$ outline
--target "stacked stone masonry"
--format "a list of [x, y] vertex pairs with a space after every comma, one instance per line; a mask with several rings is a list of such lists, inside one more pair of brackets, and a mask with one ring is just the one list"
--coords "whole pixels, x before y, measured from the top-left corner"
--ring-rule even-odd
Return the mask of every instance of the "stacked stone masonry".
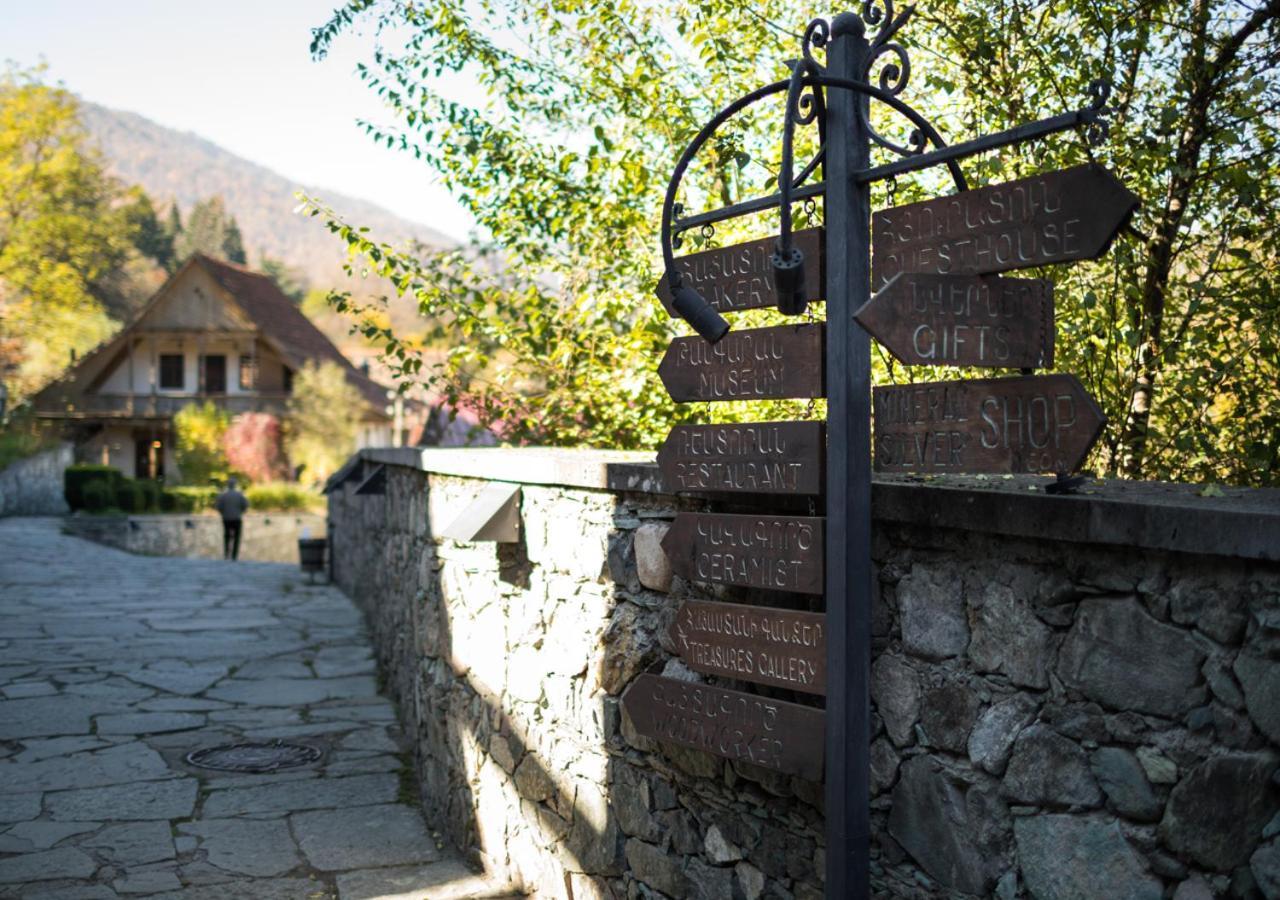
[[[1250, 527], [1271, 529], [1252, 558], [1166, 549], [1171, 540], [1096, 543], [994, 532], [1000, 527], [943, 527], [936, 514], [900, 515], [877, 493], [873, 606], [872, 872], [876, 896], [1174, 900], [1280, 898], [1280, 513], [1269, 497]], [[822, 785], [640, 737], [619, 709], [622, 690], [643, 671], [722, 684], [812, 706], [821, 699], [695, 675], [677, 659], [665, 631], [681, 599], [696, 597], [821, 609], [817, 598], [693, 585], [664, 572], [656, 539], [678, 509], [726, 509], [703, 498], [673, 498], [639, 465], [625, 477], [522, 484], [520, 543], [462, 543], [438, 537], [486, 483], [432, 471], [431, 453], [389, 464], [384, 495], [355, 495], [353, 478], [329, 495], [335, 578], [366, 611], [386, 676], [413, 742], [425, 810], [450, 841], [496, 872], [550, 898], [817, 898], [824, 895]], [[494, 477], [512, 481], [523, 468], [511, 451], [491, 451]], [[920, 485], [930, 503], [966, 502]], [[1194, 526], [1196, 510], [1176, 512]]]

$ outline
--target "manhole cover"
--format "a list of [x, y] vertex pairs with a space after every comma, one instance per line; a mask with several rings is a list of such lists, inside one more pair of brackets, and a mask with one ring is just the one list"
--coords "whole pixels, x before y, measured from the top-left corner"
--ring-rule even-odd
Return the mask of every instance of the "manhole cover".
[[276, 741], [225, 745], [200, 749], [186, 755], [186, 762], [198, 767], [215, 770], [250, 773], [267, 773], [300, 766], [315, 762], [321, 758], [321, 750], [310, 746]]

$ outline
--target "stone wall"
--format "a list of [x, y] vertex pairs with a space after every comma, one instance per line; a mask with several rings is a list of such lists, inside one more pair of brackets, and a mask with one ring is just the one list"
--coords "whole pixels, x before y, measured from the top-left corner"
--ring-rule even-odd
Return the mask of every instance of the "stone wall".
[[68, 511], [63, 492], [63, 472], [74, 460], [73, 446], [68, 442], [57, 447], [13, 463], [0, 472], [0, 517], [13, 515], [30, 516], [64, 515]]
[[[873, 877], [878, 897], [1280, 898], [1280, 503], [1276, 493], [1231, 491], [1216, 499], [1173, 487], [1093, 484], [1077, 497], [1045, 497], [1036, 479], [956, 480], [924, 484], [901, 480], [876, 483], [872, 773]], [[815, 898], [823, 895], [822, 785], [639, 737], [618, 707], [623, 688], [645, 670], [700, 681], [677, 660], [664, 632], [681, 597], [706, 597], [809, 608], [805, 597], [700, 588], [676, 578], [661, 590], [654, 540], [677, 509], [720, 508], [702, 498], [671, 498], [652, 467], [580, 454], [494, 451], [366, 451], [362, 471], [330, 494], [335, 577], [365, 610], [415, 752], [424, 809], [447, 838], [489, 867], [551, 897]], [[438, 537], [485, 485], [485, 476], [521, 480], [522, 537], [517, 544], [463, 543]], [[385, 494], [355, 495], [353, 486], [377, 464], [386, 464]], [[798, 703], [816, 702], [780, 689], [746, 688]]]
[[[144, 515], [76, 515], [65, 518], [64, 529], [67, 533], [141, 555], [217, 559], [223, 557], [223, 533], [221, 519], [216, 515], [148, 514]], [[244, 519], [240, 553], [240, 560], [297, 564], [299, 560], [297, 542], [305, 530], [313, 538], [324, 537], [326, 524], [324, 516], [313, 514], [283, 513], [247, 513]]]

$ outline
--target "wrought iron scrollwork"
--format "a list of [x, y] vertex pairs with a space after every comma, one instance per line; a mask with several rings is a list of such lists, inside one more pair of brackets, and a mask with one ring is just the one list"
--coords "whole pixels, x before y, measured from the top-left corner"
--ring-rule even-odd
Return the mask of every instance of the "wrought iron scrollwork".
[[1085, 130], [1086, 139], [1091, 147], [1098, 147], [1108, 139], [1110, 123], [1107, 117], [1109, 110], [1106, 104], [1110, 97], [1112, 87], [1109, 81], [1105, 79], [1096, 79], [1091, 81], [1087, 89], [1091, 99], [1087, 112], [1091, 114]]

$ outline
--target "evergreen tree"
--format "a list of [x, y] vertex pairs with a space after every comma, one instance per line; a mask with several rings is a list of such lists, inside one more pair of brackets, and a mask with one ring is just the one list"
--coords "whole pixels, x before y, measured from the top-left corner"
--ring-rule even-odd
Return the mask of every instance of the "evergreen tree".
[[178, 250], [180, 238], [183, 233], [183, 225], [180, 212], [176, 202], [171, 202], [165, 227], [165, 231], [171, 251], [170, 258], [170, 264], [166, 267], [171, 273], [182, 260]]
[[174, 252], [173, 237], [168, 228], [160, 222], [151, 199], [142, 188], [135, 186], [128, 191], [122, 213], [132, 232], [132, 242], [139, 252], [166, 270], [172, 270]]
[[176, 243], [179, 258], [184, 260], [195, 253], [203, 253], [216, 257], [224, 257], [227, 251], [225, 246], [228, 218], [222, 198], [217, 196], [196, 202], [188, 215], [186, 225]]
[[243, 244], [242, 236], [235, 218], [231, 216], [224, 229], [222, 243], [222, 254], [228, 261], [239, 264], [247, 264], [247, 258]]

